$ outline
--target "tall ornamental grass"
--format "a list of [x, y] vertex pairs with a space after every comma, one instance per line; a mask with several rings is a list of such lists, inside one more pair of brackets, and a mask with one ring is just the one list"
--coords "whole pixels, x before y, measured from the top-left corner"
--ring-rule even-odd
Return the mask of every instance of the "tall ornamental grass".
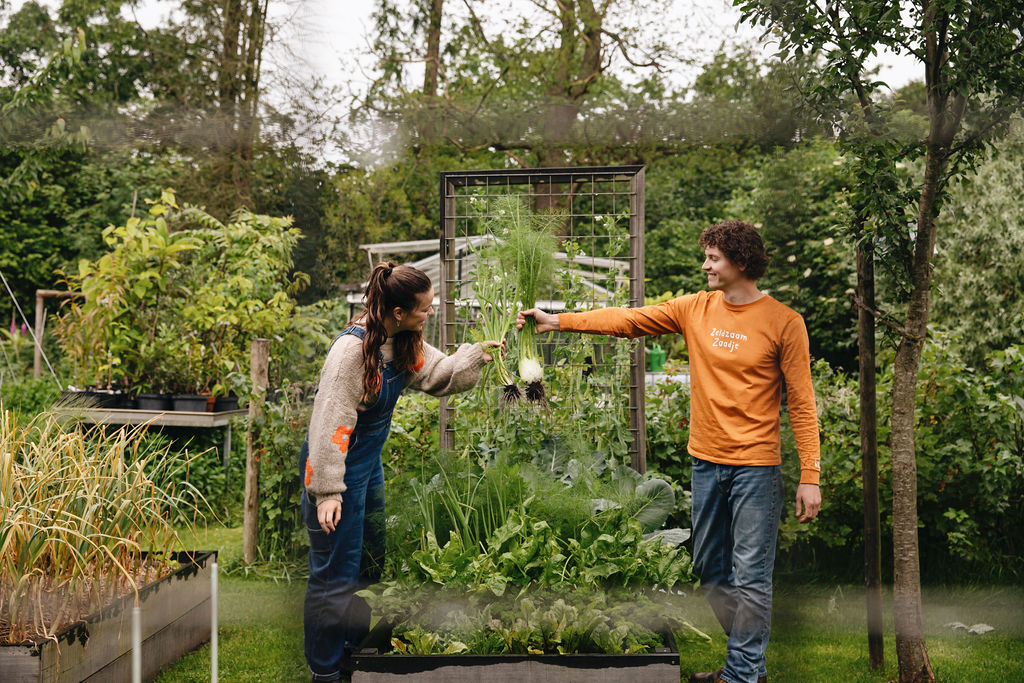
[[137, 601], [139, 588], [177, 568], [167, 552], [174, 548], [179, 536], [171, 523], [172, 511], [194, 524], [199, 520], [201, 495], [189, 484], [175, 484], [164, 470], [180, 467], [182, 459], [191, 459], [166, 448], [155, 450], [140, 449], [145, 426], [109, 431], [65, 423], [46, 413], [20, 425], [13, 413], [5, 410], [0, 417], [0, 644], [52, 639], [62, 630], [118, 597], [134, 594]]

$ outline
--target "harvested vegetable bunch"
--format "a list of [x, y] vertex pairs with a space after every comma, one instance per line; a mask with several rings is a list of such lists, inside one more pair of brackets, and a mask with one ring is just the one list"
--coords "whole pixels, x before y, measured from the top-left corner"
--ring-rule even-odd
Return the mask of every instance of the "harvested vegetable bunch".
[[[515, 299], [522, 309], [535, 307], [538, 293], [551, 281], [555, 268], [554, 254], [558, 246], [557, 229], [565, 217], [558, 213], [538, 213], [533, 211], [522, 198], [514, 196], [502, 196], [495, 203], [495, 212], [491, 229], [499, 241], [499, 252], [501, 264], [505, 272], [515, 277]], [[535, 321], [530, 317], [518, 333], [517, 343], [520, 377], [527, 386], [525, 395], [529, 401], [545, 401], [543, 382], [543, 363], [536, 340]]]
[[[503, 341], [511, 328], [515, 317], [515, 282], [504, 274], [494, 244], [477, 251], [477, 260], [473, 283], [473, 290], [479, 306], [479, 310], [476, 327], [470, 333], [473, 340], [478, 343], [490, 340]], [[499, 353], [487, 367], [492, 368], [495, 381], [503, 388], [502, 404], [506, 405], [520, 400], [521, 392], [508, 368], [506, 360]]]

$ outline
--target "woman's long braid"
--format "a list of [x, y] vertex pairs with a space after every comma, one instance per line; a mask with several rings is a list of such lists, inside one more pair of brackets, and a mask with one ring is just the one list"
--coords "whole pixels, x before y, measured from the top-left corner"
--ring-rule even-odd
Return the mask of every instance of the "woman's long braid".
[[[391, 262], [383, 262], [376, 265], [369, 275], [365, 298], [365, 312], [361, 317], [366, 328], [363, 350], [364, 371], [362, 381], [363, 403], [369, 403], [379, 390], [382, 374], [382, 362], [380, 356], [380, 348], [387, 340], [386, 320], [396, 306], [411, 311], [416, 305], [416, 296], [428, 290], [431, 285], [429, 278], [419, 270], [408, 266], [397, 266]], [[396, 335], [394, 341], [394, 369], [400, 373], [406, 371], [416, 363], [422, 351], [422, 332], [407, 331]]]

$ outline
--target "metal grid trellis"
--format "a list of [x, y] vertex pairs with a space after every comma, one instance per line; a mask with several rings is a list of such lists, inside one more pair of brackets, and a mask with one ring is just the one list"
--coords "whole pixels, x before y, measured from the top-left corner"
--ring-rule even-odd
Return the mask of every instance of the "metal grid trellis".
[[[565, 227], [561, 242], [565, 250], [557, 255], [590, 295], [573, 301], [575, 310], [613, 305], [638, 306], [644, 303], [644, 166], [612, 166], [518, 170], [493, 170], [443, 172], [440, 179], [441, 221], [439, 312], [440, 343], [449, 352], [465, 339], [473, 318], [465, 312], [472, 307], [473, 253], [463, 247], [468, 240], [487, 233], [484, 228], [495, 198], [513, 194], [529, 202], [535, 209], [557, 209], [565, 215]], [[634, 344], [628, 355], [628, 391], [628, 410], [631, 441], [630, 456], [631, 466], [642, 474], [646, 469], [644, 404], [645, 360], [643, 344]], [[454, 448], [457, 435], [451, 425], [453, 408], [442, 398], [439, 431], [441, 448]], [[539, 295], [538, 306], [550, 311], [565, 310], [565, 303], [557, 290]], [[628, 298], [615, 297], [628, 278]]]

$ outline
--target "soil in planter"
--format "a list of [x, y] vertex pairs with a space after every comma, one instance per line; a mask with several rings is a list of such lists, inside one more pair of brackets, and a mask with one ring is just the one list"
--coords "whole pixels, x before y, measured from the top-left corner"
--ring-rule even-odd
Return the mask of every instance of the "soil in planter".
[[[129, 610], [137, 601], [130, 589], [120, 598], [113, 599], [50, 637], [25, 640], [17, 644], [3, 644], [0, 648], [0, 678], [20, 683], [94, 681], [126, 681], [131, 679], [133, 654], [131, 648]], [[153, 680], [158, 673], [184, 654], [208, 641], [211, 636], [211, 594], [209, 561], [216, 558], [216, 551], [171, 552], [172, 571], [161, 579], [153, 581], [139, 574], [138, 604], [142, 611], [142, 680]]]
[[[88, 576], [68, 584], [63, 577], [54, 577], [51, 573], [42, 575], [23, 588], [21, 599], [38, 606], [37, 612], [49, 633], [35, 631], [35, 624], [24, 626], [15, 644], [22, 642], [42, 642], [91, 614], [101, 607], [133, 593], [131, 583], [122, 575], [117, 575], [111, 580]], [[143, 557], [129, 570], [138, 585], [144, 585], [157, 581], [175, 570], [173, 566]], [[0, 611], [0, 643], [11, 643], [12, 627], [7, 609]], [[8, 595], [12, 589], [6, 576], [0, 579], [0, 595]]]

